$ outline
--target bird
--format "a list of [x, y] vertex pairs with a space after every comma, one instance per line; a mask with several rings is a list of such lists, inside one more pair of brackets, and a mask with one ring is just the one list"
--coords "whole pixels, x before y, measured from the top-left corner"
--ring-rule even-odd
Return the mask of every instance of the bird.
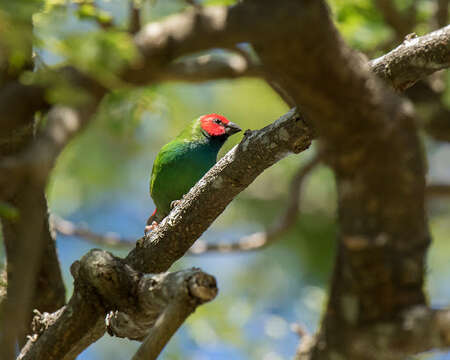
[[203, 176], [216, 162], [218, 153], [222, 146], [230, 136], [241, 131], [240, 127], [223, 116], [215, 113], [211, 113], [199, 117], [190, 122], [180, 133], [176, 138], [162, 147], [154, 160], [150, 182], [150, 194], [156, 206], [155, 210], [148, 220], [145, 229], [145, 234], [155, 229], [162, 220], [169, 214], [171, 210], [178, 202]]

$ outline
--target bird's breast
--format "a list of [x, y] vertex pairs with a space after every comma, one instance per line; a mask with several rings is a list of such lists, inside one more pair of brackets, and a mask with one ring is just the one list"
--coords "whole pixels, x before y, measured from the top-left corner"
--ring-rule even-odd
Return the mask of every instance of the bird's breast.
[[170, 212], [170, 202], [181, 199], [215, 163], [217, 156], [216, 150], [202, 144], [183, 143], [174, 145], [162, 150], [155, 161], [152, 177], [151, 194], [158, 208], [165, 213]]

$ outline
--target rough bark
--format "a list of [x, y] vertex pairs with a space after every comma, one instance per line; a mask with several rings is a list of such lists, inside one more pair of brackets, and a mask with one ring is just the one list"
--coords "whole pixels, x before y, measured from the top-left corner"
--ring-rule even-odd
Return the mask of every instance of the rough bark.
[[404, 41], [400, 46], [383, 56], [370, 62], [370, 66], [377, 75], [390, 83], [393, 88], [401, 91], [411, 86], [417, 81], [426, 76], [438, 70], [450, 67], [450, 25], [447, 26], [421, 37], [413, 37]]
[[[18, 210], [20, 216], [15, 219], [2, 219], [2, 228], [7, 260], [7, 293], [2, 296], [1, 313], [0, 345], [5, 359], [14, 358], [15, 342], [24, 343], [34, 307], [44, 311], [55, 311], [65, 303], [65, 292], [53, 239], [48, 228], [47, 205], [42, 184], [25, 177], [10, 178], [10, 181], [23, 186], [10, 189], [2, 199]], [[34, 112], [45, 107], [44, 94], [41, 87], [23, 85], [18, 80], [21, 71], [32, 69], [31, 52], [31, 38], [32, 26], [30, 17], [22, 24], [28, 31], [25, 36], [29, 42], [25, 48], [28, 56], [22, 67], [13, 69], [4, 61], [0, 66], [0, 162], [9, 157], [15, 157], [33, 142]], [[47, 261], [42, 262], [41, 258], [44, 253]], [[6, 176], [11, 175], [2, 170], [2, 175]], [[2, 55], [7, 56], [8, 49], [1, 49], [7, 52]], [[28, 266], [22, 266], [25, 260]]]
[[[135, 36], [136, 43], [142, 54], [142, 61], [122, 73], [122, 78], [137, 85], [162, 79], [162, 73], [181, 55], [218, 46], [229, 47], [238, 42], [251, 41], [261, 59], [265, 72], [314, 123], [325, 149], [325, 159], [334, 169], [338, 182], [340, 235], [339, 250], [329, 303], [318, 342], [310, 351], [313, 358], [347, 357], [362, 358], [361, 353], [349, 346], [356, 334], [365, 329], [375, 343], [380, 339], [374, 329], [386, 322], [398, 329], [398, 314], [426, 304], [422, 290], [425, 251], [429, 241], [424, 210], [424, 171], [421, 150], [409, 106], [371, 74], [367, 62], [349, 48], [340, 37], [330, 19], [323, 1], [255, 1], [247, 0], [233, 7], [218, 7], [194, 9], [147, 26]], [[163, 272], [190, 247], [195, 240], [221, 212], [237, 193], [242, 190], [261, 172], [288, 152], [297, 152], [308, 146], [312, 135], [311, 129], [292, 112], [262, 131], [248, 133], [242, 143], [220, 161], [197, 185], [149, 238], [142, 238], [125, 260], [113, 259], [108, 263], [123, 267], [118, 273], [126, 277], [112, 279], [125, 286], [114, 289], [120, 294], [131, 285], [126, 266], [131, 266], [134, 272]], [[55, 316], [55, 321], [28, 349], [23, 358], [46, 359], [44, 349], [52, 349], [52, 358], [72, 358], [103, 333], [102, 317], [106, 310], [127, 307], [126, 299], [120, 296], [110, 300], [110, 288], [106, 285], [92, 286], [93, 279], [85, 276], [77, 279], [78, 288], [67, 307]], [[402, 63], [398, 68], [388, 55], [371, 66], [398, 89], [403, 89], [419, 78], [448, 65], [448, 28], [444, 28], [422, 50], [422, 39], [413, 40], [413, 48], [397, 49], [400, 55], [411, 50], [414, 61]], [[66, 69], [72, 82], [90, 91], [98, 99], [107, 91], [72, 69]], [[44, 137], [38, 143], [50, 151], [43, 158], [47, 173], [62, 147]], [[416, 349], [426, 350], [431, 342], [424, 340], [416, 343]], [[412, 66], [414, 79], [404, 74], [405, 66]], [[389, 344], [383, 344], [383, 351], [389, 351]], [[18, 160], [26, 164], [26, 155]], [[11, 158], [8, 166], [17, 166]], [[274, 32], [273, 23], [281, 24]], [[73, 314], [87, 314], [78, 318]], [[398, 75], [398, 82], [391, 81]]]
[[151, 233], [150, 237], [138, 240], [135, 248], [129, 254], [126, 260], [135, 269], [145, 272], [155, 272], [166, 271], [172, 263], [185, 254], [195, 241], [223, 211], [236, 195], [247, 187], [259, 174], [289, 153], [298, 153], [309, 147], [313, 135], [311, 130], [299, 116], [293, 110], [272, 124], [260, 130], [246, 132], [243, 140], [217, 163], [191, 190], [183, 199], [179, 205], [166, 217], [155, 232]]
[[[254, 45], [264, 65], [301, 107], [307, 117], [313, 119], [325, 150], [324, 158], [335, 171], [339, 197], [339, 219], [340, 231], [338, 257], [334, 271], [328, 307], [324, 317], [318, 342], [312, 353], [312, 359], [325, 359], [336, 353], [345, 358], [362, 358], [361, 354], [353, 353], [350, 345], [359, 329], [385, 321], [394, 322], [399, 313], [413, 306], [424, 304], [423, 284], [425, 251], [429, 243], [429, 238], [424, 209], [424, 168], [421, 149], [413, 119], [412, 109], [370, 74], [363, 60], [346, 46], [337, 33], [322, 2], [305, 1], [295, 4], [288, 1], [276, 5], [283, 11], [270, 8], [270, 2], [264, 2], [266, 9], [274, 14], [274, 22], [284, 24], [285, 30], [273, 34], [270, 47], [259, 44]], [[301, 42], [295, 34], [302, 34]], [[316, 30], [308, 33], [313, 26]]]
[[[215, 279], [197, 269], [186, 270], [168, 274], [145, 275], [132, 269], [124, 260], [116, 257], [105, 251], [93, 249], [79, 261], [73, 264], [71, 270], [75, 280], [74, 294], [68, 304], [53, 316], [40, 316], [35, 322], [36, 333], [22, 351], [18, 359], [73, 359], [86, 347], [103, 335], [106, 329], [111, 335], [138, 340], [142, 340], [150, 330], [159, 336], [159, 352], [173, 333], [170, 328], [152, 329], [162, 316], [167, 315], [186, 318], [199, 305], [214, 298], [217, 292]], [[105, 317], [108, 313], [107, 321], [105, 326]]]
[[[194, 269], [189, 272], [183, 272], [175, 273], [175, 280], [172, 287], [167, 289], [172, 291], [166, 291], [167, 298], [164, 302], [164, 310], [158, 317], [148, 333], [141, 346], [133, 357], [133, 360], [152, 360], [157, 358], [164, 347], [175, 332], [200, 303], [211, 301], [217, 294], [216, 280], [211, 276], [200, 272]], [[169, 277], [172, 275], [160, 275], [159, 278], [165, 276]], [[164, 286], [161, 286], [161, 292], [164, 292]], [[166, 306], [167, 302], [170, 305]]]
[[[237, 193], [244, 189], [264, 170], [291, 152], [299, 152], [306, 149], [310, 144], [312, 136], [311, 130], [298, 115], [294, 109], [277, 121], [263, 129], [256, 131], [248, 131], [242, 142], [221, 159], [189, 193], [182, 201], [148, 238], [139, 239], [136, 246], [124, 260], [115, 258], [104, 262], [131, 272], [154, 273], [165, 271], [190, 248], [193, 243], [224, 209]], [[66, 308], [57, 316], [57, 320], [32, 344], [28, 344], [20, 356], [24, 359], [70, 359], [89, 345], [89, 341], [95, 342], [101, 331], [99, 321], [106, 314], [105, 310], [121, 310], [121, 302], [126, 302], [129, 296], [123, 293], [132, 289], [131, 283], [122, 283], [114, 289], [118, 292], [112, 300], [109, 287], [95, 286], [96, 291], [81, 291], [86, 288], [92, 289], [93, 274], [90, 278], [75, 276], [80, 291], [75, 292]], [[97, 262], [91, 252], [82, 259], [84, 272], [74, 271], [75, 274], [96, 273]], [[78, 313], [87, 314], [85, 318], [72, 316]], [[121, 333], [121, 336], [134, 337], [129, 333]], [[49, 348], [53, 349], [50, 355], [44, 351]], [[121, 271], [116, 271], [123, 276], [129, 276]], [[60, 347], [56, 344], [67, 344]], [[123, 304], [122, 309], [128, 308]]]

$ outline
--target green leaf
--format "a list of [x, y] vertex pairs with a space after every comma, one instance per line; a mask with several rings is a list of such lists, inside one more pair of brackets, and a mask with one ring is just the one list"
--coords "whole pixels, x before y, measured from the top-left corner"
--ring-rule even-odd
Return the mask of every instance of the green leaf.
[[91, 97], [91, 96], [88, 92], [78, 88], [73, 87], [70, 83], [57, 72], [50, 68], [46, 68], [36, 72], [28, 71], [23, 73], [20, 79], [23, 84], [30, 85], [40, 85], [46, 88], [46, 100], [51, 103], [58, 103], [73, 106], [80, 106], [86, 103]]
[[62, 40], [55, 40], [54, 47], [55, 52], [63, 56], [68, 64], [72, 65], [84, 72], [95, 78], [105, 86], [111, 88], [121, 85], [121, 81], [117, 75], [123, 67], [137, 60], [138, 52], [129, 34], [112, 30], [107, 31], [91, 32], [81, 34], [71, 35]]
[[114, 91], [107, 95], [102, 102], [98, 114], [98, 121], [106, 124], [107, 128], [113, 135], [126, 138], [130, 138], [138, 127], [145, 113], [154, 111], [154, 104], [157, 98], [157, 95], [152, 87], [146, 87], [131, 90], [125, 89]]

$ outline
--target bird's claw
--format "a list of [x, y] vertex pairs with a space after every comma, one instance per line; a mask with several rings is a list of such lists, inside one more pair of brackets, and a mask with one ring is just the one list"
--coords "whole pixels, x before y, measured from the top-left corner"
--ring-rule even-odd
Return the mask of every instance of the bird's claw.
[[146, 235], [150, 232], [154, 230], [158, 227], [158, 223], [155, 221], [153, 221], [150, 225], [146, 225], [144, 230], [144, 234]]

